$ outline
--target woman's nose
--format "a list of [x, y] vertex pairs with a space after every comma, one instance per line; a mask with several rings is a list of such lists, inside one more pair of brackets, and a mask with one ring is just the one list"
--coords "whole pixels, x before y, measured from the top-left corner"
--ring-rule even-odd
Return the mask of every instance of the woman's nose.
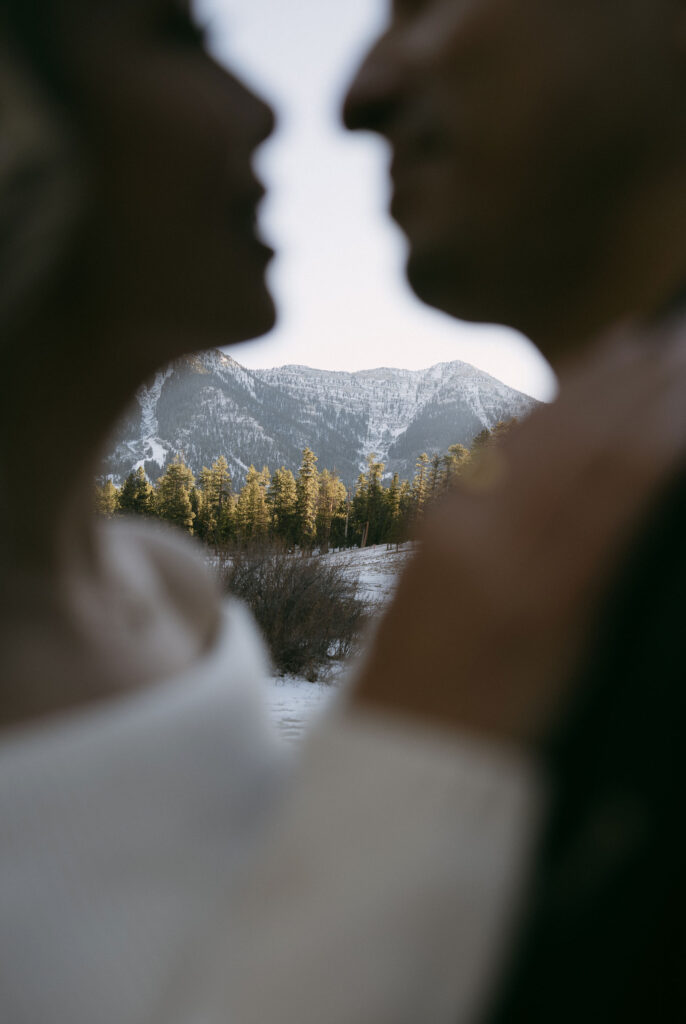
[[230, 120], [234, 131], [238, 131], [243, 140], [249, 144], [251, 149], [255, 149], [273, 134], [276, 126], [276, 115], [271, 106], [261, 97], [234, 75], [221, 68], [225, 86], [226, 114]]
[[257, 135], [257, 140], [256, 145], [260, 145], [273, 134], [277, 122], [276, 115], [272, 107], [264, 100], [253, 93], [252, 96], [255, 107], [255, 127]]
[[255, 149], [273, 134], [276, 126], [276, 115], [271, 106], [261, 97], [245, 86], [241, 84], [244, 95], [243, 101], [245, 105], [246, 117], [249, 123], [250, 134]]

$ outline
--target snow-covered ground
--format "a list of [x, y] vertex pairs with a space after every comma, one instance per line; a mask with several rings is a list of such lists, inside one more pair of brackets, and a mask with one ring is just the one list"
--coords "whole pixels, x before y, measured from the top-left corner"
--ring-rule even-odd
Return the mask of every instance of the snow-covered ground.
[[275, 677], [267, 685], [266, 701], [269, 712], [275, 721], [281, 734], [290, 741], [296, 742], [301, 739], [306, 727], [316, 718], [317, 714], [323, 712], [340, 688], [336, 683], [313, 683], [306, 680], [292, 677], [283, 678]]
[[[340, 689], [340, 676], [326, 683], [313, 683], [303, 679], [291, 677], [272, 679], [268, 685], [266, 697], [268, 708], [283, 735], [293, 742], [297, 742], [314, 718], [325, 709]], [[408, 544], [387, 551], [386, 544], [362, 549], [353, 548], [324, 556], [339, 561], [353, 572], [359, 573], [360, 583], [359, 596], [383, 606], [391, 597], [399, 574], [411, 551], [412, 546]]]
[[337, 560], [352, 572], [359, 574], [360, 586], [358, 593], [361, 598], [378, 603], [381, 607], [391, 598], [399, 575], [414, 545], [408, 543], [400, 546], [398, 550], [393, 545], [389, 550], [385, 544], [360, 549], [353, 548], [333, 553], [325, 557]]

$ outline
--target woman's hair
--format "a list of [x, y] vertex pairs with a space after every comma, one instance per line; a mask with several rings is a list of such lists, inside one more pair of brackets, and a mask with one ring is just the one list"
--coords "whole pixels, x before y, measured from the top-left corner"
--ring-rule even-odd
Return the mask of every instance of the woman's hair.
[[[37, 34], [29, 36], [22, 31], [27, 11], [10, 0], [5, 0], [0, 6], [0, 329], [4, 333], [25, 310], [46, 285], [64, 252], [79, 215], [82, 191], [79, 148], [63, 103], [51, 85], [45, 52]], [[38, 17], [40, 8], [50, 6], [31, 0], [26, 4]]]

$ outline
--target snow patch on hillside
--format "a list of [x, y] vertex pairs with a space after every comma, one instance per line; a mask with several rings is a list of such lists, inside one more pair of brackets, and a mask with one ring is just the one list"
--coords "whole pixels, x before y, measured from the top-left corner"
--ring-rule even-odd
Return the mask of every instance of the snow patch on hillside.
[[493, 426], [491, 419], [485, 410], [481, 399], [480, 388], [476, 382], [469, 381], [465, 381], [463, 393], [470, 406], [478, 419], [485, 428]]
[[304, 446], [312, 447], [324, 466], [337, 469], [347, 486], [352, 486], [370, 453], [386, 464], [387, 476], [398, 470], [401, 477], [411, 478], [419, 453], [442, 450], [455, 441], [468, 445], [479, 431], [504, 419], [524, 415], [536, 403], [479, 370], [460, 361], [441, 363], [421, 371], [384, 368], [356, 372], [324, 371], [292, 365], [275, 370], [247, 370], [227, 354], [214, 350], [178, 360], [139, 391], [134, 415], [126, 414], [103, 464], [103, 472], [121, 482], [131, 470], [147, 464], [154, 478], [175, 453], [181, 453], [196, 474], [219, 455], [225, 455], [235, 474], [234, 483], [239, 487], [251, 462], [273, 468], [283, 464], [296, 473]]
[[159, 437], [159, 425], [157, 417], [157, 407], [165, 381], [170, 377], [173, 371], [172, 366], [157, 372], [151, 386], [142, 386], [139, 390], [137, 396], [141, 411], [141, 441], [143, 456], [133, 467], [134, 472], [147, 461], [154, 461], [162, 469], [165, 465], [168, 453], [167, 449]]

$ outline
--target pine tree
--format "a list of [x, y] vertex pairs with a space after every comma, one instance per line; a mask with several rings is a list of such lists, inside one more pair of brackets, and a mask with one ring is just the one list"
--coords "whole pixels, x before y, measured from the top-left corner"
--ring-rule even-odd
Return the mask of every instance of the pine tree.
[[104, 484], [95, 486], [94, 505], [97, 514], [109, 519], [113, 517], [117, 512], [119, 507], [119, 492], [110, 478], [107, 478]]
[[453, 486], [461, 474], [469, 463], [470, 455], [469, 450], [459, 443], [449, 446], [447, 454], [443, 456], [443, 473], [445, 490]]
[[338, 497], [334, 508], [329, 539], [329, 545], [335, 548], [347, 546], [348, 540], [347, 534], [350, 505], [350, 499], [346, 487], [338, 477], [334, 477], [338, 491]]
[[296, 532], [297, 542], [307, 548], [313, 547], [316, 537], [316, 528], [319, 486], [318, 482], [317, 457], [312, 450], [306, 447], [303, 451], [303, 457], [296, 482]]
[[517, 424], [517, 418], [506, 421], [498, 421], [491, 430], [484, 429], [473, 440], [471, 448], [469, 461], [464, 464], [463, 469], [468, 475], [472, 486], [491, 488], [494, 479], [502, 472], [502, 458], [498, 450], [500, 444], [509, 430]]
[[260, 473], [251, 464], [246, 477], [246, 481], [239, 494], [235, 509], [235, 521], [237, 534], [241, 540], [246, 541], [252, 540], [266, 536], [269, 529], [269, 510], [267, 505], [266, 494], [269, 483], [269, 475], [266, 466]]
[[213, 516], [213, 505], [211, 495], [212, 486], [211, 481], [211, 469], [203, 465], [200, 473], [197, 487], [191, 493], [191, 503], [196, 516], [194, 523], [194, 532], [205, 543], [216, 528], [216, 520]]
[[259, 476], [259, 482], [263, 492], [263, 496], [265, 507], [267, 510], [267, 517], [266, 521], [268, 529], [270, 524], [269, 511], [267, 497], [271, 484], [271, 475], [268, 466], [264, 465]]
[[194, 534], [204, 540], [205, 539], [199, 529], [199, 516], [201, 512], [202, 500], [202, 493], [197, 486], [193, 486], [189, 492], [189, 498], [192, 512], [194, 517], [193, 522], [193, 530]]
[[470, 453], [473, 458], [478, 459], [481, 453], [498, 445], [512, 427], [517, 425], [518, 421], [517, 418], [513, 418], [505, 421], [498, 421], [491, 429], [485, 428], [478, 434], [473, 439]]
[[221, 543], [227, 540], [231, 532], [233, 515], [232, 480], [229, 472], [227, 460], [224, 456], [220, 456], [212, 465], [211, 472], [213, 499], [215, 503], [216, 534], [215, 543]]
[[296, 506], [297, 496], [295, 479], [291, 471], [282, 466], [273, 475], [267, 495], [267, 499], [270, 517], [270, 529], [273, 536], [282, 540], [290, 547], [296, 540]]
[[473, 438], [471, 446], [471, 453], [472, 457], [477, 457], [480, 451], [490, 446], [492, 442], [492, 436], [491, 431], [487, 428], [485, 428]]
[[121, 489], [119, 501], [120, 511], [126, 514], [133, 514], [149, 516], [154, 514], [154, 491], [148, 479], [143, 466], [139, 466], [136, 470], [131, 472], [127, 477]]
[[366, 473], [361, 473], [357, 479], [352, 502], [351, 510], [352, 526], [354, 534], [359, 540], [359, 547], [365, 547], [367, 543], [369, 530], [369, 482]]
[[518, 423], [518, 419], [514, 417], [510, 419], [498, 421], [491, 431], [491, 437], [494, 443], [497, 443], [502, 440], [511, 428], [515, 427]]
[[429, 457], [426, 453], [422, 453], [417, 460], [416, 465], [416, 470], [412, 485], [413, 509], [413, 518], [416, 523], [421, 519], [427, 502], [428, 490]]
[[343, 534], [346, 511], [347, 492], [345, 486], [338, 476], [325, 469], [319, 474], [319, 487], [316, 530], [316, 537], [318, 545], [323, 552], [327, 552], [332, 542], [336, 547]]
[[414, 519], [414, 497], [411, 483], [407, 480], [402, 480], [400, 487], [399, 497], [400, 511], [400, 527], [399, 532], [401, 541], [407, 540], [412, 531]]
[[431, 458], [428, 474], [427, 493], [427, 501], [430, 503], [435, 501], [440, 496], [444, 489], [443, 470], [443, 464], [442, 459], [439, 453], [434, 453]]
[[135, 501], [136, 485], [136, 474], [132, 471], [125, 479], [120, 491], [119, 498], [119, 507], [122, 512], [127, 513], [132, 513]]
[[372, 453], [366, 457], [367, 471], [359, 475], [353, 501], [353, 515], [356, 533], [360, 536], [360, 545], [376, 544], [385, 540], [388, 528], [387, 494], [382, 484], [384, 464], [376, 460], [376, 455]]
[[386, 538], [387, 543], [398, 545], [403, 538], [402, 533], [401, 490], [398, 473], [394, 473], [392, 480], [387, 493], [387, 508], [388, 524]]
[[232, 482], [225, 456], [220, 456], [213, 463], [211, 469], [203, 467], [200, 476], [200, 497], [195, 532], [208, 543], [218, 546], [227, 541], [230, 535], [233, 523], [233, 511]]
[[175, 524], [192, 533], [194, 515], [190, 498], [190, 493], [195, 483], [193, 473], [185, 463], [183, 457], [179, 455], [168, 467], [164, 475], [159, 478], [155, 493], [155, 507], [160, 518]]
[[383, 474], [385, 466], [376, 459], [376, 455], [373, 453], [367, 456], [367, 515], [369, 523], [368, 543], [374, 545], [383, 541], [386, 536], [388, 525], [387, 493], [383, 486]]

